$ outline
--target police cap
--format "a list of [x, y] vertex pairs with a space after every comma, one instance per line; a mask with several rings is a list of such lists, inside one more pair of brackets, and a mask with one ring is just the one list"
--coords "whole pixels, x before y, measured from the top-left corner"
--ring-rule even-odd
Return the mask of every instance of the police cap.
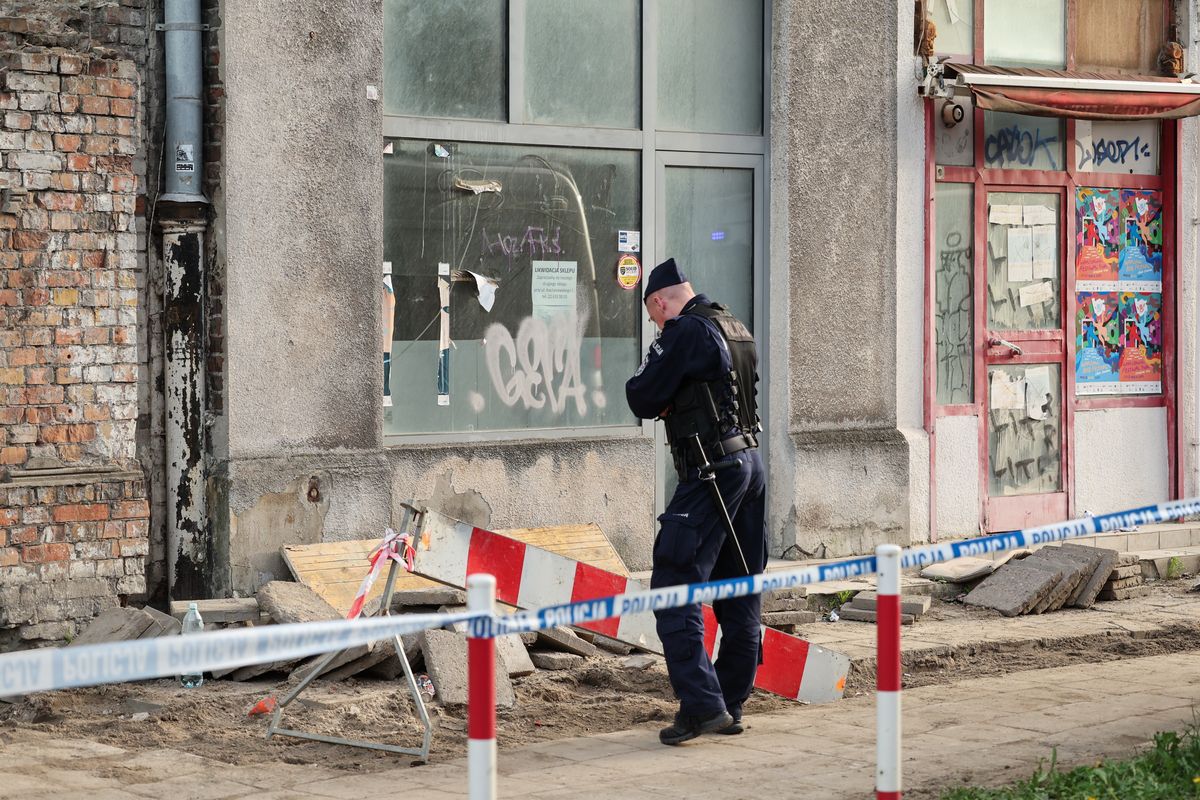
[[687, 282], [686, 277], [673, 258], [670, 258], [656, 266], [650, 274], [645, 284], [644, 301], [652, 294], [662, 289]]

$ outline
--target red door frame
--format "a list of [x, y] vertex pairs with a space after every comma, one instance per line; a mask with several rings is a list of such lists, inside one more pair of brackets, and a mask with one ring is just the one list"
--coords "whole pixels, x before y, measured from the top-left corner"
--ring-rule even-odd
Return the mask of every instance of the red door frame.
[[[1184, 476], [1177, 459], [1183, 448], [1178, 402], [1179, 369], [1176, 290], [1177, 246], [1181, 233], [1178, 205], [1182, 179], [1178, 160], [1179, 121], [1164, 121], [1161, 125], [1159, 175], [1077, 172], [1075, 168], [1075, 120], [1065, 120], [1064, 171], [983, 169], [983, 111], [975, 108], [975, 167], [939, 166], [935, 162], [936, 117], [933, 99], [925, 99], [926, 184], [925, 236], [924, 419], [929, 442], [930, 472], [929, 510], [931, 539], [937, 541], [936, 419], [948, 416], [977, 416], [980, 420], [980, 527], [988, 528], [987, 514], [986, 371], [986, 246], [986, 199], [988, 191], [1063, 191], [1061, 252], [1063, 272], [1061, 306], [1063, 347], [1063, 449], [1068, 515], [1077, 513], [1075, 498], [1074, 424], [1076, 411], [1112, 408], [1165, 407], [1167, 415], [1167, 451], [1171, 497], [1182, 497]], [[1076, 246], [1075, 215], [1076, 190], [1081, 186], [1152, 189], [1162, 191], [1163, 211], [1163, 390], [1158, 396], [1075, 396], [1075, 268]], [[939, 405], [936, 401], [936, 334], [934, 327], [933, 302], [936, 273], [934, 237], [936, 226], [936, 184], [941, 182], [974, 184], [974, 241], [973, 245], [974, 305], [973, 385], [975, 401], [969, 404]]]

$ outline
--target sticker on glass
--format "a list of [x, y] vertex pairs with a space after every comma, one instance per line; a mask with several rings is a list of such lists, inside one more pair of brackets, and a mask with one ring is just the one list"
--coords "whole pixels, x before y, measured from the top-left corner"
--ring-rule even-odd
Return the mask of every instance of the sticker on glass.
[[625, 253], [636, 253], [640, 252], [640, 231], [626, 230], [618, 230], [618, 251]]
[[616, 274], [618, 283], [623, 289], [630, 290], [634, 289], [640, 281], [641, 275], [641, 265], [639, 261], [636, 257], [629, 255], [625, 255], [620, 258], [617, 264]]

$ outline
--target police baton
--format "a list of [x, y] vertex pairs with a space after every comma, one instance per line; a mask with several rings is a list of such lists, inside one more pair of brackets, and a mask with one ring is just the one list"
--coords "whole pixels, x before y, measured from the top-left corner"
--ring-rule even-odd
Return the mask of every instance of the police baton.
[[747, 576], [752, 574], [746, 561], [722, 495], [716, 481], [715, 474], [719, 470], [737, 467], [741, 465], [741, 459], [734, 459], [729, 461], [714, 463], [710, 462], [698, 434], [694, 434], [689, 438], [694, 444], [697, 455], [699, 479], [709, 485], [711, 494], [727, 533], [735, 547]]

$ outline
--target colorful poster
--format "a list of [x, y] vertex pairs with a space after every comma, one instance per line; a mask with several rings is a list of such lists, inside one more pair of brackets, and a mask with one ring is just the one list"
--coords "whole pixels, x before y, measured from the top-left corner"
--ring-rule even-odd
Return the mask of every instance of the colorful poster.
[[1161, 292], [1162, 272], [1162, 215], [1161, 192], [1152, 190], [1137, 190], [1127, 189], [1120, 192], [1120, 204], [1121, 246], [1119, 261], [1119, 280], [1132, 286], [1122, 285], [1122, 290], [1145, 292]]
[[1120, 380], [1118, 369], [1120, 354], [1120, 335], [1121, 329], [1118, 296], [1117, 292], [1081, 292], [1076, 294], [1076, 342], [1075, 367], [1077, 395], [1121, 393]]
[[1120, 296], [1121, 338], [1121, 349], [1119, 372], [1123, 393], [1138, 394], [1152, 394], [1161, 392], [1162, 368], [1161, 293], [1122, 292]]
[[1076, 229], [1077, 233], [1076, 278], [1076, 291], [1094, 292], [1116, 290], [1115, 283], [1118, 279], [1118, 261], [1120, 249], [1120, 231], [1118, 223], [1119, 195], [1117, 190], [1094, 188], [1078, 188], [1076, 198]]

